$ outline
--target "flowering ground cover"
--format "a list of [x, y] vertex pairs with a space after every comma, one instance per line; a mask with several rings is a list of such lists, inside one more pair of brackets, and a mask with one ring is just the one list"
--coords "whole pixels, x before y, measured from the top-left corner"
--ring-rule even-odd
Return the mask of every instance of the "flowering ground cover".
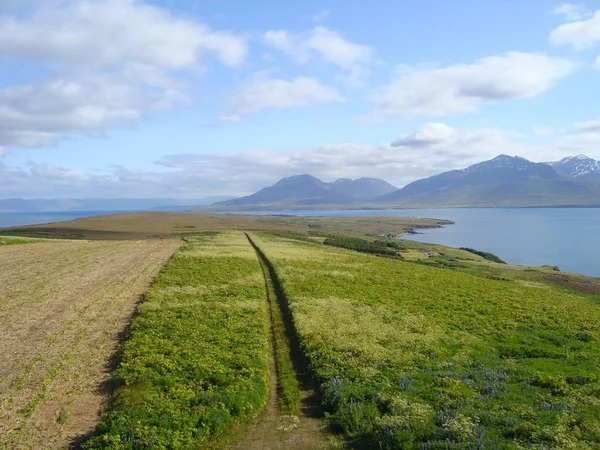
[[427, 449], [600, 448], [600, 308], [588, 296], [540, 284], [529, 285], [509, 280], [492, 280], [457, 271], [374, 256], [318, 244], [260, 233], [254, 240], [275, 269], [278, 282], [287, 300], [298, 336], [314, 377], [320, 387], [323, 403], [333, 423], [347, 438], [370, 448]]

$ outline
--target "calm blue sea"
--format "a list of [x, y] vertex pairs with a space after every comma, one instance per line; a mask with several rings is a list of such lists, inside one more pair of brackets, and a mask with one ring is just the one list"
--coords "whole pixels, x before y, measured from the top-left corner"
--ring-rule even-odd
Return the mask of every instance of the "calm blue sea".
[[79, 218], [100, 215], [104, 215], [125, 212], [123, 211], [76, 211], [74, 212], [41, 212], [19, 213], [4, 213], [0, 212], [0, 228], [5, 227], [40, 224], [55, 222], [67, 221]]
[[[592, 208], [521, 208], [475, 209], [461, 208], [456, 209], [378, 210], [336, 211], [269, 211], [268, 214], [315, 216], [366, 216], [425, 217], [451, 220], [456, 223], [442, 228], [422, 230], [422, 234], [406, 236], [407, 239], [458, 247], [469, 247], [496, 254], [509, 263], [524, 265], [557, 265], [562, 271], [581, 273], [589, 276], [600, 277], [600, 209]], [[264, 211], [247, 211], [246, 213], [265, 214]]]

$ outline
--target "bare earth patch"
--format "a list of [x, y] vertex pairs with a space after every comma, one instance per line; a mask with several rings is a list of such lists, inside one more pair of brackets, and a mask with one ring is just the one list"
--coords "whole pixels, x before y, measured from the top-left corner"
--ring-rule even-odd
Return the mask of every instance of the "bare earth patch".
[[157, 240], [136, 241], [60, 241], [0, 247], [0, 448], [21, 449], [51, 449], [68, 447], [71, 442], [93, 430], [106, 397], [101, 387], [110, 377], [109, 361], [116, 348], [120, 334], [129, 322], [137, 301], [169, 258], [180, 245], [180, 240]]

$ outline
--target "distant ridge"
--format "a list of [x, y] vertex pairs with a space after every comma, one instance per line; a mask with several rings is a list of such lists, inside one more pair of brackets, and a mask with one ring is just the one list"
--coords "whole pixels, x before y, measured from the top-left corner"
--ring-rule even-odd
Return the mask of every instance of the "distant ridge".
[[532, 162], [519, 156], [500, 155], [490, 160], [478, 163], [461, 170], [454, 170], [413, 182], [399, 190], [375, 199], [376, 203], [393, 206], [414, 207], [495, 207], [505, 206], [509, 207], [544, 206], [600, 206], [600, 183], [569, 175], [559, 173], [552, 164]]
[[333, 205], [347, 205], [362, 201], [367, 201], [374, 198], [397, 190], [397, 188], [383, 180], [374, 178], [361, 178], [354, 180], [344, 178], [328, 183], [322, 181], [317, 178], [307, 174], [285, 177], [273, 185], [262, 189], [251, 195], [231, 200], [216, 203], [212, 206], [222, 207], [235, 206], [267, 206], [271, 207], [310, 206], [326, 204]]
[[99, 199], [95, 198], [81, 199], [66, 198], [60, 199], [30, 199], [14, 198], [0, 199], [0, 213], [35, 212], [56, 212], [79, 211], [131, 211], [154, 210], [180, 210], [192, 207], [198, 205], [206, 205], [229, 198], [222, 196], [218, 197], [213, 196], [199, 199], [146, 198], [127, 198]]

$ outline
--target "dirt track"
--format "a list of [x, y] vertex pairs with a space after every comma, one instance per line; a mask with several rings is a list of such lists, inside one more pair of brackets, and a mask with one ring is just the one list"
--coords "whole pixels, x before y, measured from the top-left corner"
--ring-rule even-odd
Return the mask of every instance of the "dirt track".
[[[325, 430], [326, 426], [324, 415], [315, 391], [310, 385], [306, 368], [299, 370], [300, 365], [299, 361], [295, 361], [296, 376], [299, 378], [301, 395], [301, 412], [299, 416], [283, 416], [278, 403], [279, 387], [279, 375], [277, 371], [276, 353], [274, 349], [276, 342], [275, 334], [273, 330], [273, 314], [283, 314], [278, 306], [274, 305], [287, 300], [278, 296], [274, 280], [271, 275], [266, 258], [255, 245], [251, 238], [246, 234], [250, 243], [256, 251], [256, 255], [260, 262], [265, 282], [265, 292], [269, 310], [268, 324], [270, 329], [270, 340], [269, 344], [270, 358], [269, 398], [263, 414], [257, 422], [250, 427], [243, 438], [231, 446], [231, 450], [257, 450], [272, 449], [319, 450], [333, 448], [331, 438]], [[285, 320], [286, 327], [292, 327]], [[301, 350], [295, 347], [296, 353]]]
[[80, 437], [93, 430], [106, 397], [103, 387], [109, 376], [109, 361], [116, 348], [120, 333], [126, 328], [140, 296], [180, 244], [179, 240], [157, 240], [140, 241], [48, 242], [0, 247], [0, 449], [43, 448], [65, 448]]

